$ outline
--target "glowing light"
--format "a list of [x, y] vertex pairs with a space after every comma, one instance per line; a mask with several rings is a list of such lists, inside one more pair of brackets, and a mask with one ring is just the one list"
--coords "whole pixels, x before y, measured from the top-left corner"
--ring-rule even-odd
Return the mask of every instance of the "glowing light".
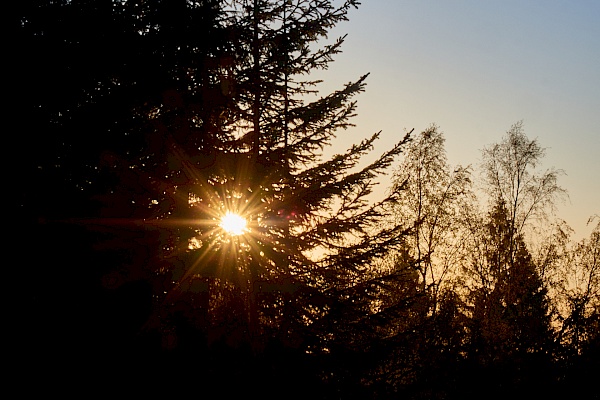
[[228, 212], [222, 217], [221, 221], [220, 226], [224, 231], [233, 236], [242, 235], [246, 230], [247, 222], [245, 218], [236, 213]]

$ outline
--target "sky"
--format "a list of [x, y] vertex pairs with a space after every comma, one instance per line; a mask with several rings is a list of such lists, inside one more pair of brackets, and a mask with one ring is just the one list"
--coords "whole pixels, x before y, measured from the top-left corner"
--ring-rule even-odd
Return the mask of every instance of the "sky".
[[[363, 0], [363, 4], [349, 13], [349, 21], [341, 23], [331, 33], [328, 42], [347, 33], [342, 54], [336, 56], [329, 69], [320, 75], [324, 81], [320, 88], [322, 93], [327, 93], [369, 72], [366, 91], [358, 96], [358, 114], [353, 121], [357, 127], [340, 132], [333, 146], [345, 147], [381, 130], [381, 136], [375, 151], [381, 153], [399, 140], [407, 130], [423, 131], [432, 124], [438, 125], [445, 135], [448, 160], [451, 165], [471, 165], [476, 168], [481, 159], [481, 148], [501, 141], [504, 134], [518, 121], [523, 121], [525, 134], [547, 149], [541, 169], [555, 167], [566, 172], [558, 182], [568, 193], [570, 199], [558, 204], [557, 217], [565, 220], [575, 230], [574, 239], [588, 238], [593, 225], [587, 225], [588, 217], [600, 213], [600, 57], [600, 1], [504, 0]], [[378, 190], [384, 192], [387, 182], [382, 182]]]

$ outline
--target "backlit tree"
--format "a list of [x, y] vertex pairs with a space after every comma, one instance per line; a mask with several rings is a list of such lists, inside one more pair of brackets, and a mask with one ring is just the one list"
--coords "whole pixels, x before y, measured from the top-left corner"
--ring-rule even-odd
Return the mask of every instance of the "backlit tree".
[[[67, 90], [57, 103], [44, 98], [31, 105], [43, 123], [53, 128], [47, 140], [60, 146], [59, 152], [50, 153], [40, 170], [53, 169], [90, 202], [85, 212], [99, 229], [98, 247], [111, 255], [105, 265], [104, 286], [119, 288], [127, 282], [144, 281], [152, 288], [153, 311], [143, 330], [161, 333], [164, 347], [182, 347], [186, 329], [198, 332], [205, 342], [261, 348], [272, 336], [295, 343], [318, 342], [327, 337], [318, 321], [326, 316], [345, 289], [357, 284], [372, 260], [401, 245], [402, 226], [378, 227], [384, 208], [397, 200], [398, 190], [376, 203], [366, 200], [377, 178], [401, 151], [405, 138], [370, 164], [361, 165], [361, 157], [372, 149], [376, 133], [330, 159], [322, 159], [322, 151], [335, 135], [350, 127], [357, 106], [353, 98], [364, 89], [366, 74], [329, 95], [317, 97], [318, 82], [311, 79], [310, 72], [327, 67], [343, 43], [343, 37], [323, 45], [330, 29], [343, 20], [358, 1], [171, 1], [151, 0], [142, 2], [63, 2], [34, 5], [23, 18], [24, 36], [39, 47], [57, 47], [65, 57], [51, 64], [64, 75]], [[245, 219], [247, 225], [233, 234], [225, 230], [222, 218], [233, 213]], [[60, 27], [44, 17], [48, 13], [63, 21]]]

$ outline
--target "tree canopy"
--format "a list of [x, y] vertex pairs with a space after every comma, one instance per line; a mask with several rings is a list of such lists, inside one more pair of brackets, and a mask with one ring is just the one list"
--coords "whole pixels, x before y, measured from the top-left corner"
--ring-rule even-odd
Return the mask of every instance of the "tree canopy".
[[[371, 162], [364, 161], [380, 134], [352, 131], [358, 95], [364, 91], [369, 73], [354, 78], [331, 93], [321, 95], [313, 72], [329, 67], [347, 39], [327, 36], [360, 4], [354, 0], [237, 0], [51, 1], [35, 0], [20, 3], [15, 24], [15, 115], [19, 121], [12, 148], [24, 150], [18, 163], [16, 252], [24, 266], [14, 269], [27, 287], [19, 299], [19, 346], [40, 371], [60, 372], [59, 363], [82, 379], [87, 366], [107, 365], [112, 377], [136, 372], [169, 389], [182, 378], [206, 388], [228, 388], [230, 394], [281, 398], [281, 393], [327, 398], [480, 398], [479, 384], [504, 395], [568, 393], [573, 385], [585, 389], [584, 371], [598, 364], [598, 226], [590, 238], [570, 246], [566, 235], [540, 236], [545, 257], [534, 255], [525, 227], [536, 227], [563, 192], [558, 183], [561, 170], [539, 171], [545, 149], [525, 135], [522, 122], [513, 125], [501, 141], [484, 149], [481, 169], [489, 196], [487, 204], [479, 204], [470, 167], [448, 165], [441, 129], [433, 124], [418, 135], [406, 134]], [[324, 157], [326, 147], [343, 134], [351, 144], [337, 155]], [[386, 195], [373, 199], [373, 186], [390, 172], [393, 180]], [[85, 379], [104, 380], [105, 373]]]

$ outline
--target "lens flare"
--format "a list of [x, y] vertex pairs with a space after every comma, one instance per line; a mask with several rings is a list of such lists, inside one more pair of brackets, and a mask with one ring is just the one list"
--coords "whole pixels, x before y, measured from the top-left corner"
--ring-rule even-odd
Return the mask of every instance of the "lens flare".
[[247, 223], [246, 219], [238, 214], [230, 212], [227, 212], [222, 218], [219, 226], [228, 234], [234, 236], [240, 235], [246, 232]]

